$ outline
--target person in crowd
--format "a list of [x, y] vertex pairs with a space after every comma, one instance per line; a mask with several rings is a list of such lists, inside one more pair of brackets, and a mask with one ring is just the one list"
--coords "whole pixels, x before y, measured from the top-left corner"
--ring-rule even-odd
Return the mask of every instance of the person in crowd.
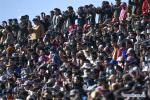
[[[129, 4], [120, 0], [114, 0], [116, 1], [114, 5], [107, 1], [103, 1], [101, 7], [96, 7], [92, 4], [82, 5], [78, 8], [76, 13], [73, 6], [68, 6], [65, 11], [62, 11], [58, 8], [51, 10], [49, 15], [43, 12], [35, 17], [30, 22], [30, 15], [22, 15], [19, 20], [15, 18], [8, 19], [8, 21], [3, 21], [0, 26], [0, 99], [5, 100], [104, 100], [123, 100], [127, 99], [136, 100], [150, 100], [150, 25], [150, 4], [149, 0], [129, 0]], [[139, 94], [141, 97], [129, 97], [125, 94]], [[99, 18], [97, 22], [96, 18], [97, 14]]]
[[[36, 18], [34, 18], [33, 21], [35, 25], [34, 27], [29, 27], [28, 29], [29, 33], [30, 31], [31, 37], [32, 38], [38, 39], [43, 37], [45, 33], [44, 32], [44, 27], [41, 23], [40, 20], [39, 20]], [[30, 25], [29, 24], [29, 26], [30, 26]]]

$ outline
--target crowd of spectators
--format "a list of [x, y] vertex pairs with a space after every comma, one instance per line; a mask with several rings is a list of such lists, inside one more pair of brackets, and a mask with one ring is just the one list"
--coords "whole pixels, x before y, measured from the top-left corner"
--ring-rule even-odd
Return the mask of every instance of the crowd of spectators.
[[[75, 11], [72, 6], [68, 6], [66, 11], [61, 11], [58, 7], [49, 12], [51, 13], [46, 15], [43, 11], [40, 15], [35, 16], [31, 22], [28, 15], [21, 16], [19, 20], [15, 19], [8, 19], [8, 21], [3, 21], [0, 27], [0, 96], [2, 100], [149, 100], [150, 98], [150, 25], [150, 0], [129, 0], [128, 4], [120, 0], [115, 0], [116, 4], [111, 4], [107, 1], [103, 1], [101, 7], [95, 7], [93, 4], [81, 6]], [[96, 20], [96, 16], [98, 16], [98, 23]]]

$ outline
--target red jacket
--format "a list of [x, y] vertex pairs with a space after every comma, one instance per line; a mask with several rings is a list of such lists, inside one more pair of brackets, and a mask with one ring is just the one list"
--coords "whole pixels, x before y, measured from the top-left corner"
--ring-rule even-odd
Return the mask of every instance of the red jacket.
[[148, 5], [148, 0], [144, 0], [142, 6], [142, 12], [144, 16], [148, 14], [149, 4]]

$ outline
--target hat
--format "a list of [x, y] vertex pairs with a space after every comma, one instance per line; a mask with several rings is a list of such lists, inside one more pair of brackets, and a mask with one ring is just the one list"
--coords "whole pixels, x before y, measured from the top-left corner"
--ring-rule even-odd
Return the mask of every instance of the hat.
[[61, 66], [60, 68], [59, 66], [59, 71], [64, 72], [68, 71], [67, 70], [67, 68], [63, 66]]
[[4, 57], [0, 57], [0, 61], [3, 61], [4, 59]]
[[150, 71], [149, 67], [148, 66], [144, 66], [142, 70], [144, 72]]
[[17, 100], [22, 100], [24, 99], [18, 98], [14, 99]]
[[145, 31], [142, 31], [141, 34], [145, 34]]
[[83, 78], [87, 78], [88, 77], [88, 73], [83, 73], [85, 74], [81, 77]]
[[20, 19], [21, 20], [26, 19], [26, 17], [25, 16], [21, 16]]
[[103, 45], [102, 44], [98, 46], [98, 49], [103, 49]]
[[27, 100], [35, 100], [35, 96], [33, 95], [28, 95], [26, 99]]
[[129, 64], [136, 64], [137, 61], [136, 60], [133, 56], [128, 56], [126, 60], [126, 63]]
[[74, 89], [70, 91], [70, 96], [74, 96], [75, 95], [80, 92], [79, 91], [78, 89]]
[[0, 76], [0, 82], [4, 81], [5, 79], [5, 77], [4, 76]]
[[130, 72], [128, 73], [137, 72], [138, 71], [138, 67], [136, 66], [134, 67], [128, 71]]
[[89, 63], [84, 63], [82, 67], [80, 68], [83, 69], [91, 69], [91, 64]]
[[28, 68], [22, 68], [21, 71], [21, 75], [28, 75], [29, 73], [30, 72], [26, 69]]
[[28, 80], [24, 82], [25, 83], [21, 85], [25, 86], [33, 84], [32, 83], [32, 82]]
[[18, 53], [14, 53], [13, 52], [12, 57], [19, 57], [19, 54]]
[[150, 34], [150, 24], [147, 24], [146, 29], [147, 27], [147, 33]]
[[94, 90], [99, 91], [101, 91], [105, 89], [101, 86], [99, 86]]
[[85, 90], [89, 91], [92, 91], [98, 86], [95, 84], [91, 86], [90, 86]]
[[121, 56], [117, 58], [118, 63], [119, 62], [123, 61], [123, 57]]
[[21, 46], [19, 44], [15, 44], [15, 49], [19, 48]]
[[48, 84], [56, 82], [55, 81], [55, 79], [51, 78], [53, 79], [48, 79], [48, 81], [46, 83]]
[[150, 34], [150, 29], [147, 29], [147, 33]]
[[9, 64], [7, 64], [6, 67], [11, 67], [11, 65]]
[[115, 74], [114, 76], [113, 74], [109, 76], [108, 80], [113, 80], [111, 79], [115, 78]]
[[127, 55], [134, 51], [134, 49], [133, 48], [129, 48], [127, 51], [126, 55], [127, 53]]

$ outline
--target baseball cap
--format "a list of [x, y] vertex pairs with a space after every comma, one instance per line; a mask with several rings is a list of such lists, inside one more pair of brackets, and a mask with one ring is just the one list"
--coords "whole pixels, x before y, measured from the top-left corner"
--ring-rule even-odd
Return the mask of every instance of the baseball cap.
[[79, 91], [78, 89], [74, 89], [70, 91], [70, 96], [74, 96], [75, 95], [80, 92]]

